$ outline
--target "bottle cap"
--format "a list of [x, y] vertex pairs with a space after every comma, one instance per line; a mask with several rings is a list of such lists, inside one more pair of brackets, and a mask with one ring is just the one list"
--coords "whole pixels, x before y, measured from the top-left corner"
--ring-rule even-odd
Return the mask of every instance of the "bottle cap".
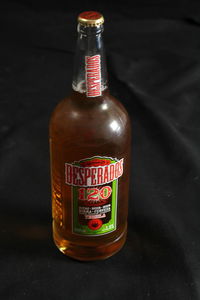
[[80, 13], [78, 17], [78, 21], [81, 25], [86, 26], [98, 26], [104, 23], [104, 18], [102, 14], [98, 12], [94, 11], [87, 11]]

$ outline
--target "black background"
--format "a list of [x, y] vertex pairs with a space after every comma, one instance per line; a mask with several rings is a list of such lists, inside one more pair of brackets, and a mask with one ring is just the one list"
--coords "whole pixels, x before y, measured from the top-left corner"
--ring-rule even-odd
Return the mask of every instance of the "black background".
[[[0, 181], [0, 198], [1, 202], [0, 215], [0, 299], [67, 299], [80, 300], [91, 299], [180, 300], [200, 299], [200, 98], [200, 15], [198, 1], [136, 1], [131, 4], [127, 0], [118, 4], [105, 1], [97, 3], [86, 1], [80, 2], [42, 1], [20, 1], [16, 2], [4, 1], [0, 4]], [[120, 99], [127, 109], [132, 119], [133, 137], [131, 191], [129, 206], [129, 229], [127, 242], [123, 250], [108, 260], [89, 263], [83, 263], [72, 260], [59, 253], [52, 241], [48, 135], [48, 123], [51, 112], [60, 99], [70, 93], [76, 33], [76, 17], [82, 10], [100, 10], [106, 18], [104, 39], [106, 47], [110, 87], [112, 94]]]

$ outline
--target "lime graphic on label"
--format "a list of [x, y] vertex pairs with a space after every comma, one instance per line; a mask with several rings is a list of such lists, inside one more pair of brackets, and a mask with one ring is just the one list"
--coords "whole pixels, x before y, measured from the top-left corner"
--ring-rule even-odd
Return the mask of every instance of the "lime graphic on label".
[[88, 223], [88, 227], [93, 230], [97, 230], [98, 229], [102, 226], [102, 222], [101, 219], [91, 219]]

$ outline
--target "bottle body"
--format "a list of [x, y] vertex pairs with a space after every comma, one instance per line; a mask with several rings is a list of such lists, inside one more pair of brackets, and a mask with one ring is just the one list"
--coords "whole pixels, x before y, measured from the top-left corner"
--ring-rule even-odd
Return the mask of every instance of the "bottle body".
[[52, 188], [53, 232], [55, 244], [64, 254], [80, 260], [94, 260], [107, 258], [120, 250], [126, 240], [127, 224], [130, 157], [131, 137], [131, 129], [128, 114], [119, 101], [112, 97], [106, 89], [100, 97], [88, 98], [85, 93], [81, 94], [75, 91], [72, 92], [71, 96], [59, 103], [52, 115], [50, 123], [51, 180]]

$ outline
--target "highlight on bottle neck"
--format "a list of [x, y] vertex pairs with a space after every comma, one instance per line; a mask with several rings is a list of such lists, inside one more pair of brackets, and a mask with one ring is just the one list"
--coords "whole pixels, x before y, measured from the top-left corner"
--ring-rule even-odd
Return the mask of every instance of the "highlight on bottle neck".
[[107, 88], [107, 75], [104, 50], [102, 37], [103, 29], [104, 18], [101, 14], [97, 12], [90, 11], [81, 13], [78, 17], [78, 36], [76, 52], [75, 56], [74, 73], [72, 87], [75, 91], [82, 93], [86, 93], [86, 97], [96, 97], [101, 96], [103, 91]]

